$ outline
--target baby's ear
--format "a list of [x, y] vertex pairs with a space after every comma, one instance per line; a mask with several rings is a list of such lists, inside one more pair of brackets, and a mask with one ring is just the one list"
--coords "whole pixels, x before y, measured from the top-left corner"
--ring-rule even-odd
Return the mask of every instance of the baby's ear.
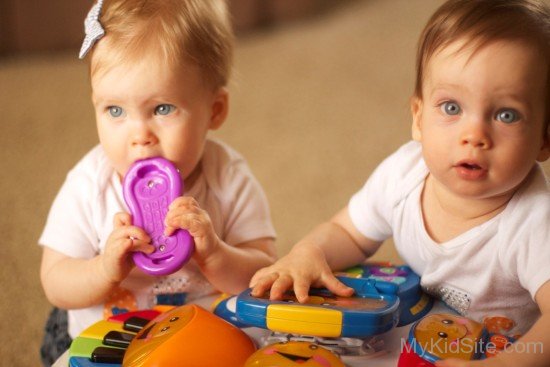
[[421, 98], [414, 95], [411, 99], [412, 126], [411, 128], [412, 132], [412, 136], [413, 140], [417, 141], [421, 141], [421, 124], [422, 110], [423, 106]]
[[212, 105], [210, 125], [209, 124], [209, 129], [214, 130], [218, 129], [225, 121], [228, 114], [229, 106], [229, 95], [228, 91], [226, 87], [221, 87], [215, 91], [214, 97]]
[[537, 157], [537, 161], [539, 162], [543, 162], [549, 159], [550, 157], [550, 125], [548, 125], [546, 130], [546, 134], [543, 141], [543, 144], [539, 153]]

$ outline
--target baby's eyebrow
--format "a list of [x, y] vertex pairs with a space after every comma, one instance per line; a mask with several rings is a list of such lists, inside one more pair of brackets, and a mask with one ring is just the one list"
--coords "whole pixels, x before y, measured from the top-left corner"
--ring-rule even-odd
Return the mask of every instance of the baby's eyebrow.
[[468, 88], [461, 84], [453, 83], [444, 83], [440, 82], [432, 86], [432, 89], [435, 93], [435, 91], [444, 90], [459, 90], [464, 91], [462, 90], [467, 90]]
[[112, 105], [110, 104], [116, 105], [120, 104], [123, 102], [115, 98], [107, 97], [102, 97], [92, 93], [92, 101], [93, 105], [107, 104]]

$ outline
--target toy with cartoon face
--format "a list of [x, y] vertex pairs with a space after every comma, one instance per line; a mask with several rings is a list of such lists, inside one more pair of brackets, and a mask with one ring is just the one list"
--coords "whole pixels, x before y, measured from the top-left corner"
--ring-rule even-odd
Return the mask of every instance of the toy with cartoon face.
[[196, 305], [185, 305], [159, 315], [144, 327], [131, 342], [124, 356], [123, 367], [181, 366], [192, 367], [218, 367], [222, 366], [231, 367], [241, 367], [249, 356], [255, 351], [255, 346], [249, 337], [241, 330]]
[[344, 367], [344, 365], [338, 357], [330, 351], [316, 344], [303, 341], [290, 341], [269, 345], [259, 350], [249, 357], [244, 366], [245, 367], [314, 367]]
[[478, 344], [483, 335], [483, 326], [480, 324], [467, 318], [449, 314], [433, 314], [425, 317], [417, 323], [411, 331], [412, 340], [408, 341], [415, 347], [418, 347], [426, 353], [433, 355], [436, 359], [455, 358], [466, 360], [473, 360], [479, 352]]

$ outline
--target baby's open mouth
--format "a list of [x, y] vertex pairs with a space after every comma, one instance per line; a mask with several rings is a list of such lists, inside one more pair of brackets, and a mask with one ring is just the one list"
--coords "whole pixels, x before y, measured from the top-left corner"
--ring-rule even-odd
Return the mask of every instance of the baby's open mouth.
[[469, 170], [478, 170], [482, 169], [482, 167], [476, 164], [464, 163], [463, 163], [458, 166], [465, 168]]
[[487, 168], [473, 160], [463, 160], [455, 164], [454, 168], [461, 177], [468, 180], [476, 180], [481, 179], [487, 175]]

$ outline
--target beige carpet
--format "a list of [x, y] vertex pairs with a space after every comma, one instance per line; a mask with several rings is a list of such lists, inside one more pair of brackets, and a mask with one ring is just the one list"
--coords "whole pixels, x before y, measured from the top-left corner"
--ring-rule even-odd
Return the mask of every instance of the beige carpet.
[[[413, 86], [414, 55], [417, 38], [424, 23], [440, 0], [372, 0], [355, 2], [324, 16], [241, 39], [237, 48], [230, 118], [217, 134], [245, 155], [270, 199], [274, 223], [279, 234], [278, 246], [282, 255], [307, 231], [342, 207], [384, 157], [408, 140], [410, 120], [408, 102]], [[49, 306], [39, 283], [40, 248], [36, 244], [50, 205], [67, 172], [97, 141], [89, 95], [86, 65], [76, 59], [76, 49], [68, 53], [0, 61], [1, 162], [0, 201], [2, 244], [0, 248], [2, 263], [0, 270], [3, 292], [0, 296], [0, 336], [0, 364], [4, 366], [39, 366], [38, 347]], [[390, 243], [385, 245], [376, 258], [399, 261]]]

